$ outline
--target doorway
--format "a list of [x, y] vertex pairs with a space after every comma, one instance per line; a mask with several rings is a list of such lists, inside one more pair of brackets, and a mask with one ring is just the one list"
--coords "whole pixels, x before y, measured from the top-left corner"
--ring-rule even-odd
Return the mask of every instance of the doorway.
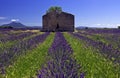
[[57, 24], [56, 31], [60, 30], [59, 29], [59, 24]]

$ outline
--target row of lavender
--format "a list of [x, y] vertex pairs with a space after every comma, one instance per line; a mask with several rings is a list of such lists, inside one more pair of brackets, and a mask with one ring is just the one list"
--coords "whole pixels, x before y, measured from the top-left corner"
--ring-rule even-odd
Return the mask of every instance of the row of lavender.
[[[22, 32], [24, 33], [14, 34], [12, 36], [12, 34], [6, 37], [1, 37], [0, 40], [0, 44], [4, 45], [0, 47], [0, 54], [3, 53], [4, 49], [10, 48], [11, 47], [6, 47], [7, 44], [5, 43], [9, 42], [13, 43], [13, 45], [10, 46], [15, 46], [15, 45], [17, 42], [18, 43], [24, 39], [25, 38], [37, 33], [33, 32]], [[17, 41], [16, 42], [14, 45], [14, 43], [13, 41]], [[10, 34], [10, 31], [9, 32]], [[8, 43], [8, 44], [9, 44], [10, 43]]]
[[[33, 29], [0, 29], [0, 41], [3, 41], [11, 39], [13, 36], [13, 38], [16, 37], [16, 38], [21, 35], [25, 33], [26, 33], [26, 35], [30, 33], [37, 33], [35, 32], [24, 32], [28, 30], [28, 31], [31, 30], [35, 30]], [[38, 29], [37, 28], [37, 30], [38, 30]]]
[[[86, 36], [90, 36], [88, 37], [94, 38], [99, 41], [101, 40], [105, 40], [103, 42], [111, 45], [112, 47], [117, 48], [120, 50], [120, 43], [119, 45], [120, 41], [120, 30], [118, 29], [104, 29], [106, 30], [102, 29], [104, 30], [96, 29], [91, 29], [87, 30], [82, 30], [78, 32], [80, 34]], [[103, 32], [102, 33], [102, 31], [103, 31]]]
[[26, 52], [28, 51], [26, 50], [30, 50], [36, 47], [38, 44], [43, 42], [50, 33], [48, 32], [45, 33], [40, 35], [39, 35], [27, 40], [21, 41], [15, 45], [11, 47], [4, 50], [4, 53], [3, 51], [1, 55], [0, 53], [0, 73], [4, 74], [6, 72], [4, 70], [6, 66], [10, 65], [13, 61], [15, 57], [20, 55]]
[[75, 59], [74, 59], [72, 55], [73, 53], [73, 51], [70, 46], [65, 39], [62, 33], [58, 32], [57, 31], [53, 42], [52, 45], [49, 50], [48, 55], [51, 59], [50, 60], [47, 64], [47, 65], [42, 68], [39, 72], [38, 78], [84, 78], [84, 73], [83, 73], [79, 71], [80, 69], [80, 65], [78, 64], [77, 63]]
[[[101, 33], [99, 34], [104, 33], [108, 33], [106, 34], [114, 33], [115, 34], [120, 33], [120, 29], [86, 29], [88, 30], [84, 29], [84, 31], [87, 31], [89, 33], [97, 33], [97, 34]], [[80, 31], [82, 30], [77, 30]]]
[[0, 34], [9, 34], [10, 36], [10, 31], [12, 30], [9, 29], [0, 29]]
[[10, 36], [18, 35], [23, 33], [25, 32], [21, 32], [24, 30], [17, 30], [19, 31], [15, 30], [5, 29], [0, 29], [0, 38], [6, 38]]
[[[1, 43], [9, 41], [19, 40], [31, 35], [36, 34], [33, 32], [22, 32], [24, 33], [16, 34], [12, 34], [6, 37], [2, 37], [0, 38], [0, 42], [3, 42]], [[4, 33], [3, 32], [3, 34], [4, 34]]]
[[[84, 32], [80, 32], [82, 31], [78, 32], [78, 33], [84, 36], [86, 36], [90, 38], [98, 41], [103, 40], [105, 40], [103, 42], [111, 45], [112, 47], [120, 49], [120, 43], [119, 45], [120, 41], [120, 32], [118, 33], [111, 32], [107, 33], [101, 33], [103, 32], [99, 33], [101, 32], [98, 33], [93, 31], [92, 33], [92, 30], [90, 34], [90, 32], [86, 30], [86, 32], [84, 29]], [[99, 30], [98, 29], [98, 31], [99, 31]]]
[[100, 52], [106, 57], [107, 57], [116, 63], [120, 63], [120, 53], [119, 49], [115, 49], [111, 46], [113, 45], [108, 44], [110, 45], [107, 45], [104, 43], [100, 41], [96, 41], [89, 38], [81, 35], [78, 33], [69, 33], [76, 37], [82, 40], [86, 41], [89, 46], [92, 46], [99, 50], [99, 52]]
[[107, 40], [108, 43], [112, 45], [114, 46], [112, 47], [118, 48], [120, 51], [120, 32], [119, 34], [107, 35], [102, 34], [101, 36], [106, 40]]

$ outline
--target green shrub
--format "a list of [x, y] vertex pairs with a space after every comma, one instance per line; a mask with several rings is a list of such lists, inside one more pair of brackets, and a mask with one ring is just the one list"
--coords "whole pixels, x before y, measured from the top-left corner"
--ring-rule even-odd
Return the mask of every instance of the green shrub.
[[54, 6], [50, 7], [47, 11], [47, 13], [54, 12], [61, 13], [62, 12], [62, 8], [57, 6]]

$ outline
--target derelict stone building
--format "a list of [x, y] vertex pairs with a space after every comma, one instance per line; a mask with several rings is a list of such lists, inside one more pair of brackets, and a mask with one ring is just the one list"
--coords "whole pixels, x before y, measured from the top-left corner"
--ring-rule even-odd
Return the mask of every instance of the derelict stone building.
[[42, 19], [43, 25], [43, 31], [51, 31], [55, 32], [60, 31], [68, 31], [73, 32], [74, 30], [74, 15], [64, 12], [59, 13], [54, 11], [49, 13], [48, 13], [44, 15], [43, 15]]

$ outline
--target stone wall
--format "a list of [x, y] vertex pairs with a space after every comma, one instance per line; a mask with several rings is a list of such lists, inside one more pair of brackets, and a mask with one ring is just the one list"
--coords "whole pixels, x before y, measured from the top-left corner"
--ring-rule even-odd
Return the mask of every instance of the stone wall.
[[43, 19], [43, 31], [74, 31], [74, 15], [67, 13], [63, 12], [59, 14], [60, 13], [52, 12], [50, 13], [49, 13], [43, 16], [42, 21]]

